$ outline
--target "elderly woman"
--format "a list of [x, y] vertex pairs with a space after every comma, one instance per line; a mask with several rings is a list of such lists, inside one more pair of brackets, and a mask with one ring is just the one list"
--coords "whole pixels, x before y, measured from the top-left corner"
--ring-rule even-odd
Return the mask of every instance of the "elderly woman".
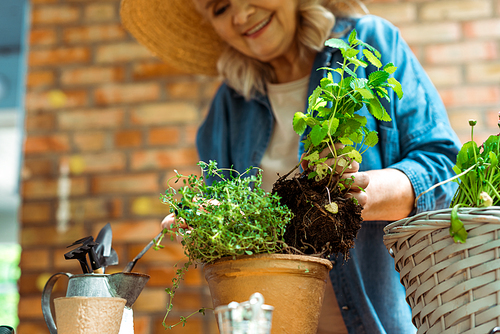
[[[121, 12], [124, 25], [139, 41], [168, 63], [190, 73], [221, 76], [223, 82], [213, 100], [208, 114], [197, 135], [197, 147], [201, 161], [216, 160], [220, 167], [232, 167], [242, 172], [250, 166], [259, 166], [263, 169], [264, 187], [270, 190], [277, 174], [284, 174], [294, 167], [303, 152], [299, 136], [294, 133], [291, 123], [294, 113], [305, 109], [308, 97], [326, 74], [324, 67], [336, 67], [343, 61], [340, 50], [323, 46], [329, 37], [345, 38], [355, 27], [359, 39], [378, 49], [382, 55], [382, 64], [393, 62], [398, 68], [394, 76], [403, 85], [404, 97], [400, 100], [394, 95], [390, 101], [381, 101], [393, 120], [389, 123], [376, 120], [364, 109], [359, 112], [368, 118], [368, 127], [379, 132], [380, 144], [364, 153], [362, 165], [353, 164], [348, 176], [354, 175], [355, 185], [365, 189], [352, 194], [364, 208], [362, 212], [364, 223], [357, 236], [350, 260], [336, 259], [330, 277], [333, 288], [327, 296], [320, 323], [321, 333], [384, 333], [403, 334], [414, 333], [410, 310], [404, 299], [405, 295], [393, 262], [382, 242], [383, 228], [389, 221], [400, 219], [419, 212], [448, 207], [455, 187], [450, 183], [426, 193], [414, 204], [416, 196], [435, 184], [450, 177], [459, 143], [449, 124], [445, 108], [436, 90], [396, 28], [387, 21], [371, 15], [359, 15], [357, 11], [365, 11], [363, 3], [352, 0], [339, 1], [331, 0], [123, 0]], [[359, 77], [367, 77], [374, 67], [358, 69]], [[161, 224], [168, 228], [175, 218], [169, 214]], [[332, 326], [321, 326], [330, 319], [339, 319]]]

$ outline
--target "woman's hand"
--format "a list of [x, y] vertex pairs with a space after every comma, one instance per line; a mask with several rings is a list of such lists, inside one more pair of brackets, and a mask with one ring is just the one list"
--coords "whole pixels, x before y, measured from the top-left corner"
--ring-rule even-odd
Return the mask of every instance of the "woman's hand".
[[[174, 213], [171, 213], [164, 218], [161, 223], [161, 227], [162, 229], [166, 229], [173, 232], [177, 232], [179, 228], [185, 229], [187, 230], [191, 229], [185, 221], [181, 219], [177, 220]], [[176, 241], [180, 243], [182, 242], [183, 238], [182, 236], [176, 233]]]
[[[333, 166], [336, 165], [336, 174], [339, 174], [344, 171], [340, 181], [354, 178], [346, 197], [349, 198], [354, 197], [360, 205], [365, 206], [368, 200], [367, 195], [363, 190], [369, 186], [370, 178], [368, 174], [364, 172], [359, 172], [359, 163], [349, 158], [341, 157], [338, 162], [333, 157], [328, 159], [324, 163], [329, 166]], [[329, 148], [325, 148], [318, 156], [321, 158], [327, 157], [331, 152]], [[306, 160], [302, 160], [301, 165], [305, 171], [308, 167], [309, 162]], [[334, 145], [336, 150], [342, 149], [344, 145], [338, 143]], [[347, 185], [345, 181], [343, 183]]]

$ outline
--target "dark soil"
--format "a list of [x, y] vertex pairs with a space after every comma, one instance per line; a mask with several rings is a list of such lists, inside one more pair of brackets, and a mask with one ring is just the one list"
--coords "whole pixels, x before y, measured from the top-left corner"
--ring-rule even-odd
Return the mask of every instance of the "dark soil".
[[[309, 179], [300, 173], [291, 178], [281, 177], [275, 182], [272, 192], [278, 194], [281, 198], [281, 203], [285, 205], [294, 213], [294, 217], [287, 229], [284, 236], [284, 242], [290, 247], [286, 250], [299, 254], [318, 255], [325, 258], [331, 255], [343, 254], [347, 260], [350, 247], [354, 247], [354, 240], [361, 226], [362, 219], [361, 214], [362, 207], [351, 199], [344, 199], [336, 188], [327, 190], [328, 177], [318, 182], [313, 179]], [[331, 202], [338, 204], [338, 212], [334, 214], [326, 210], [324, 206]]]

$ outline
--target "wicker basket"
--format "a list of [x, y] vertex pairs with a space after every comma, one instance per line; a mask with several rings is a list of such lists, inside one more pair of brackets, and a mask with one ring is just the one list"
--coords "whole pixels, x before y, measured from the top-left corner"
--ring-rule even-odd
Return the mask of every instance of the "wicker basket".
[[487, 208], [459, 208], [459, 218], [463, 222], [468, 233], [468, 238], [465, 244], [455, 243], [449, 233], [451, 209], [447, 209], [423, 213], [390, 224], [385, 227], [384, 243], [395, 260], [396, 269], [400, 274], [400, 279], [406, 290], [406, 299], [412, 309], [412, 321], [418, 329], [417, 334], [447, 334], [452, 333], [487, 334], [495, 327], [500, 325], [500, 207], [489, 207]]

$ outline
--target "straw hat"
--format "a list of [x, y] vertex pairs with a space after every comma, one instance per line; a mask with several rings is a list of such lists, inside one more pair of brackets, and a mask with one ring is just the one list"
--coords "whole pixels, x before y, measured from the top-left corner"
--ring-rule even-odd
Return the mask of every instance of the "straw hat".
[[203, 74], [213, 76], [217, 75], [216, 63], [225, 45], [215, 32], [210, 23], [197, 12], [192, 0], [122, 0], [120, 11], [121, 19], [124, 26], [139, 42], [145, 46], [157, 56], [169, 64], [187, 73]]
[[[123, 25], [137, 40], [164, 61], [186, 73], [201, 74], [212, 76], [217, 76], [216, 62], [226, 45], [216, 33], [211, 25], [196, 9], [192, 0], [121, 0], [120, 14]], [[327, 3], [336, 4], [341, 12], [353, 11], [353, 4], [359, 6], [365, 14], [367, 10], [363, 3], [368, 0], [323, 0]]]

